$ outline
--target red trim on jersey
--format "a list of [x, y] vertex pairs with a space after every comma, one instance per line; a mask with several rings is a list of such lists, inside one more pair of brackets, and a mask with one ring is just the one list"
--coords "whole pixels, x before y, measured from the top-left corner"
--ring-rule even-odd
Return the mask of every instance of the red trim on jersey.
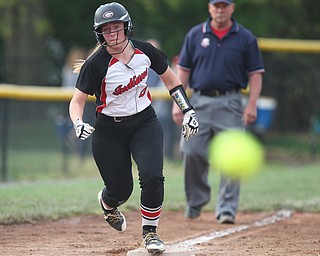
[[106, 106], [106, 97], [107, 99], [106, 90], [106, 78], [104, 78], [101, 85], [101, 90], [100, 101], [103, 103], [95, 109], [98, 111], [96, 112], [100, 112], [101, 113], [103, 108]]
[[148, 99], [152, 102], [152, 97], [150, 92], [149, 91], [148, 89], [147, 95]]
[[135, 49], [134, 55], [135, 54], [144, 54], [142, 51], [136, 48]]
[[110, 62], [109, 67], [113, 65], [114, 64], [119, 61], [119, 60], [113, 57], [112, 58]]
[[[96, 108], [97, 112], [102, 112], [103, 108], [107, 106], [106, 101], [107, 97], [106, 90], [106, 77], [105, 77], [102, 82], [101, 87], [101, 91], [100, 100], [102, 103], [101, 105]], [[109, 67], [113, 65], [119, 61], [119, 60], [113, 57], [112, 57], [109, 64]]]

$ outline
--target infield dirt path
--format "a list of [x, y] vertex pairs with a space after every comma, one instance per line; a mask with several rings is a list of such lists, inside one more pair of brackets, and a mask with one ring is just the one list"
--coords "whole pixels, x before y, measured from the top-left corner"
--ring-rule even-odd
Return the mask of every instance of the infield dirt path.
[[[42, 221], [31, 224], [9, 225], [0, 225], [0, 255], [5, 256], [35, 255], [74, 256], [90, 255], [126, 256], [128, 251], [141, 247], [141, 222], [139, 212], [125, 212], [128, 227], [125, 232], [119, 233], [108, 226], [101, 215], [82, 216], [62, 219], [55, 221]], [[199, 256], [212, 255], [226, 255], [230, 256], [247, 255], [302, 256], [320, 256], [320, 214], [308, 213], [293, 213], [291, 217], [273, 224], [260, 227], [253, 227], [221, 238], [217, 238], [200, 245], [195, 246], [201, 250]], [[159, 234], [165, 243], [177, 243], [216, 231], [228, 229], [240, 225], [247, 225], [272, 215], [275, 213], [238, 213], [236, 225], [220, 225], [216, 223], [212, 212], [205, 212], [197, 219], [191, 221], [185, 218], [182, 212], [164, 212], [160, 221]]]

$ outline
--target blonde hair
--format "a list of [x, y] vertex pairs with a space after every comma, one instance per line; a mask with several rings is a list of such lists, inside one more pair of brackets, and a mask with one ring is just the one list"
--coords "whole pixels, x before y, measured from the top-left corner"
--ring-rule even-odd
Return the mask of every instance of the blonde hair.
[[85, 59], [76, 59], [73, 63], [73, 73], [80, 73], [80, 71], [85, 61], [92, 55], [100, 48], [100, 46], [98, 43], [91, 51], [91, 52], [87, 58]]
[[76, 60], [85, 58], [87, 56], [87, 52], [86, 49], [83, 48], [78, 46], [75, 46], [71, 48], [66, 58], [65, 66], [72, 68], [74, 63]]

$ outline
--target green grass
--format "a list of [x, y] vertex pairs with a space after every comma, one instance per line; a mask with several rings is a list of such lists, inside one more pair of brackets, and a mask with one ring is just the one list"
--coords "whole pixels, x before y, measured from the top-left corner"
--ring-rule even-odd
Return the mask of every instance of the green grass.
[[[97, 202], [96, 194], [104, 186], [92, 162], [88, 161], [84, 166], [89, 166], [92, 171], [86, 172], [80, 177], [76, 177], [72, 172], [62, 178], [33, 181], [25, 181], [0, 183], [0, 223], [8, 223], [28, 222], [44, 218], [49, 219], [55, 219], [63, 217], [84, 214], [100, 214], [100, 209]], [[285, 208], [299, 211], [320, 212], [320, 191], [319, 186], [320, 174], [319, 163], [299, 165], [270, 163], [265, 166], [260, 174], [251, 180], [242, 183], [239, 211], [270, 211]], [[165, 169], [166, 180], [165, 185], [165, 196], [164, 209], [173, 211], [184, 210], [185, 202], [182, 167], [180, 162], [166, 162]], [[207, 211], [213, 211], [215, 205], [219, 179], [219, 175], [212, 171], [209, 176], [212, 187], [212, 201], [203, 209]], [[120, 208], [124, 211], [139, 209], [139, 186], [136, 180], [133, 194], [127, 203]], [[133, 172], [136, 178], [136, 171]]]
[[278, 209], [283, 208], [291, 209], [301, 211], [320, 211], [320, 192], [318, 183], [320, 179], [320, 173], [319, 164], [301, 165], [275, 164], [271, 164], [266, 166], [262, 173], [253, 180], [242, 184], [241, 201], [240, 210], [257, 210], [261, 211]]
[[[273, 151], [280, 151], [280, 153], [284, 153], [287, 155], [291, 155], [297, 158], [297, 159], [315, 157], [320, 157], [320, 134], [306, 133], [293, 133], [287, 132], [289, 133], [273, 133], [264, 135], [263, 142], [265, 147], [267, 148], [268, 152]], [[311, 146], [313, 142], [315, 146], [315, 151], [312, 155]]]
[[[28, 222], [41, 219], [55, 219], [63, 217], [84, 214], [102, 214], [96, 198], [97, 192], [104, 186], [91, 155], [81, 162], [73, 150], [72, 140], [68, 146], [69, 152], [62, 152], [62, 140], [57, 134], [57, 128], [53, 119], [63, 106], [48, 104], [32, 106], [25, 102], [18, 102], [27, 110], [22, 113], [11, 113], [11, 117], [15, 117], [9, 124], [8, 146], [7, 167], [7, 182], [0, 181], [0, 223], [9, 223]], [[320, 164], [318, 160], [320, 156], [320, 135], [316, 139], [318, 150], [314, 155], [310, 156], [310, 134], [293, 134], [287, 133], [273, 134], [264, 134], [262, 140], [267, 150], [269, 161], [259, 176], [242, 184], [239, 211], [267, 211], [285, 208], [301, 211], [320, 212], [320, 191], [319, 187], [320, 175]], [[173, 211], [184, 210], [185, 202], [182, 166], [180, 162], [166, 162], [165, 171], [165, 194], [164, 209]], [[212, 171], [209, 176], [212, 187], [210, 203], [203, 210], [213, 212], [216, 202], [219, 180], [219, 175]], [[121, 210], [139, 210], [140, 189], [136, 179], [132, 196], [126, 204], [121, 206]], [[10, 111], [18, 111], [16, 107]], [[26, 116], [30, 112], [30, 117]]]

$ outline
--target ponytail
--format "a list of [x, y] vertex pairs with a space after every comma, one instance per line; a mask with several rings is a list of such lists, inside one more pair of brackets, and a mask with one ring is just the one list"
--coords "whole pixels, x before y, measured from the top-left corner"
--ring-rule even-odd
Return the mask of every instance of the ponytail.
[[100, 46], [98, 43], [95, 47], [86, 59], [86, 60], [79, 59], [75, 60], [73, 67], [73, 73], [80, 73], [81, 68], [85, 61], [97, 51], [100, 47]]

